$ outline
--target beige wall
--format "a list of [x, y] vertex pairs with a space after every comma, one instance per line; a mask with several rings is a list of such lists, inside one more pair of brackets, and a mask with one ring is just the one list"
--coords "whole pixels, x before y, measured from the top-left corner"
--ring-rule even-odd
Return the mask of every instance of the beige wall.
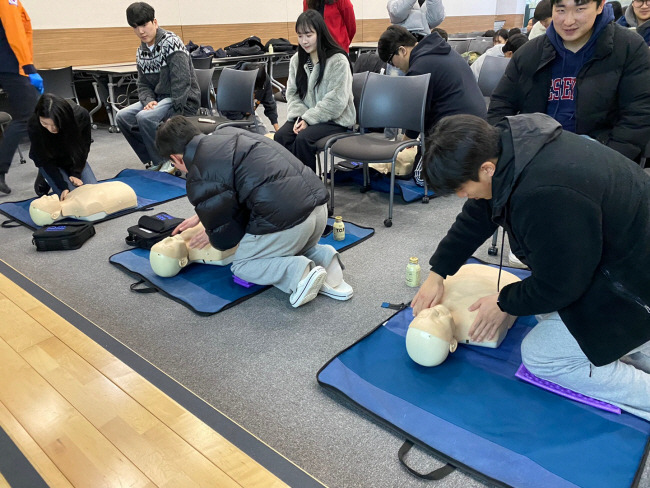
[[[31, 18], [34, 31], [35, 65], [40, 68], [110, 63], [134, 60], [138, 42], [131, 29], [126, 25], [125, 10], [132, 0], [21, 0]], [[216, 49], [253, 35], [259, 36], [263, 42], [274, 37], [285, 37], [295, 42], [294, 23], [302, 8], [302, 0], [151, 0], [160, 25], [178, 34], [186, 43], [190, 40], [198, 44], [212, 45]], [[451, 33], [487, 29], [492, 28], [494, 20], [505, 20], [507, 27], [521, 26], [525, 0], [445, 0], [447, 17], [441, 26]], [[354, 41], [375, 41], [389, 24], [385, 0], [352, 0], [357, 20], [357, 34]]]

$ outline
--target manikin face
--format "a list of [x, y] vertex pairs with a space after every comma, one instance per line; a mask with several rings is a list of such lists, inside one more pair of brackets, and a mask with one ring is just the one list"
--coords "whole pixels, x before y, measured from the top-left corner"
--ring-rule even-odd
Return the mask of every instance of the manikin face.
[[51, 133], [56, 135], [59, 131], [59, 130], [52, 118], [40, 117], [39, 118], [40, 124]]
[[152, 46], [154, 44], [156, 33], [158, 26], [157, 19], [152, 20], [143, 25], [134, 27], [133, 30], [137, 37], [148, 46]]
[[575, 52], [587, 43], [592, 33], [594, 24], [596, 18], [602, 11], [604, 7], [604, 0], [598, 7], [596, 1], [591, 1], [577, 6], [575, 0], [561, 0], [553, 6], [553, 11], [552, 18], [555, 30], [563, 40], [566, 48]]
[[650, 20], [650, 2], [638, 0], [634, 0], [632, 3], [633, 10], [637, 20], [639, 24], [643, 23], [648, 20]]
[[297, 32], [299, 44], [304, 49], [307, 54], [311, 54], [313, 52], [317, 50], [317, 46], [318, 36], [313, 30], [309, 30], [304, 32]]

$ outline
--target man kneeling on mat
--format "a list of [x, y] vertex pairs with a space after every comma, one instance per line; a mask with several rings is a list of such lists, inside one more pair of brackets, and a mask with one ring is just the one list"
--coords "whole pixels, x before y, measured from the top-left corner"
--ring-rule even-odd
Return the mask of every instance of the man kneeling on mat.
[[454, 192], [460, 197], [469, 199], [430, 260], [431, 272], [412, 301], [415, 314], [438, 303], [444, 292], [443, 278], [454, 273], [501, 225], [506, 231], [514, 254], [531, 268], [531, 276], [477, 301], [469, 308], [479, 312], [469, 333], [471, 339], [479, 342], [492, 336], [507, 314], [522, 316], [537, 314], [538, 323], [521, 343], [522, 363], [537, 376], [596, 399], [606, 401], [650, 421], [650, 233], [650, 178], [637, 164], [601, 143], [563, 130], [560, 124], [549, 116], [537, 113], [507, 117], [495, 127], [475, 116], [457, 115], [442, 119], [427, 140], [424, 165], [427, 182], [437, 194]]
[[259, 285], [272, 285], [289, 294], [291, 306], [298, 307], [312, 300], [320, 293], [338, 300], [346, 300], [352, 297], [353, 289], [344, 281], [338, 252], [331, 246], [317, 244], [327, 224], [327, 192], [321, 180], [285, 148], [266, 137], [236, 128], [227, 127], [205, 136], [182, 116], [174, 116], [158, 128], [155, 145], [163, 158], [169, 157], [177, 169], [187, 174], [187, 194], [197, 213], [175, 228], [174, 235], [201, 222], [206, 230], [190, 240], [189, 247], [203, 247], [209, 243], [218, 250], [226, 250], [238, 245], [231, 270], [239, 278]]

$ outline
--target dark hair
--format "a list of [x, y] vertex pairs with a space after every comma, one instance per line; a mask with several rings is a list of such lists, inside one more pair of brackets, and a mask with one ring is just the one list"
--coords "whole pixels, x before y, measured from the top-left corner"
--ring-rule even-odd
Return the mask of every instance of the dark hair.
[[615, 19], [616, 20], [618, 20], [623, 14], [623, 10], [622, 6], [620, 2], [616, 0], [607, 2], [612, 6], [612, 7]]
[[[67, 100], [51, 93], [44, 93], [39, 99], [35, 107], [30, 123], [31, 127], [37, 127], [41, 130], [39, 133], [44, 143], [43, 146], [50, 157], [53, 157], [52, 149], [56, 146], [64, 148], [65, 152], [71, 156], [71, 159], [78, 160], [84, 152], [84, 145], [82, 141], [81, 129], [77, 123], [72, 106]], [[39, 117], [52, 119], [58, 130], [58, 134], [52, 134], [44, 127], [40, 123]]]
[[508, 38], [508, 30], [506, 29], [500, 29], [494, 34], [493, 39], [495, 43], [498, 36], [505, 40], [509, 39]]
[[[347, 57], [347, 53], [340, 47], [332, 37], [328, 29], [322, 16], [316, 10], [308, 9], [298, 16], [295, 26], [296, 33], [314, 31], [317, 36], [317, 51], [320, 67], [318, 77], [315, 86], [319, 85], [323, 77], [326, 65], [327, 59], [335, 54], [340, 53]], [[297, 50], [299, 68], [296, 74], [296, 86], [299, 97], [303, 100], [307, 93], [308, 81], [307, 73], [302, 68], [307, 61], [308, 55], [299, 43], [298, 52]]]
[[308, 9], [320, 10], [322, 8], [327, 4], [333, 4], [337, 2], [339, 0], [307, 0], [307, 5]]
[[511, 28], [508, 32], [508, 38], [513, 35], [517, 34], [521, 34], [521, 29], [517, 27], [513, 27], [515, 28]]
[[[592, 2], [596, 2], [598, 8], [603, 2], [603, 0], [575, 0], [575, 5], [582, 5], [587, 4]], [[557, 4], [559, 2], [564, 1], [562, 0], [551, 0], [551, 5], [553, 6]]]
[[529, 40], [527, 36], [523, 34], [515, 34], [510, 36], [502, 48], [502, 52], [505, 53], [509, 51], [513, 52], [513, 53]]
[[387, 62], [390, 58], [397, 50], [401, 46], [414, 47], [417, 43], [416, 38], [408, 30], [401, 26], [395, 25], [391, 25], [382, 33], [378, 41], [378, 48], [377, 52], [380, 58], [383, 62]]
[[185, 117], [181, 115], [176, 115], [159, 125], [156, 134], [155, 144], [157, 150], [161, 157], [168, 159], [171, 154], [183, 154], [188, 143], [196, 136], [201, 134], [201, 131]]
[[550, 0], [542, 0], [536, 5], [534, 13], [534, 18], [538, 21], [543, 21], [551, 17], [552, 17], [552, 6]]
[[266, 63], [256, 62], [244, 62], [239, 65], [238, 69], [242, 70], [251, 71], [256, 69], [258, 70], [255, 82], [254, 89], [259, 90], [263, 89], [267, 81]]
[[135, 2], [128, 6], [126, 10], [127, 21], [130, 26], [134, 28], [140, 26], [142, 26], [155, 19], [155, 12], [152, 6], [144, 2]]
[[493, 37], [495, 34], [496, 33], [494, 29], [491, 29], [484, 32], [483, 37]]
[[443, 117], [426, 138], [426, 151], [423, 158], [424, 175], [428, 185], [435, 193], [440, 195], [452, 193], [460, 189], [462, 185], [469, 181], [479, 181], [479, 169], [484, 162], [490, 159], [499, 157], [500, 151], [500, 131], [477, 116], [465, 114]]
[[436, 28], [431, 29], [431, 33], [436, 32], [446, 41], [448, 41], [448, 34], [446, 30], [439, 28], [436, 27]]

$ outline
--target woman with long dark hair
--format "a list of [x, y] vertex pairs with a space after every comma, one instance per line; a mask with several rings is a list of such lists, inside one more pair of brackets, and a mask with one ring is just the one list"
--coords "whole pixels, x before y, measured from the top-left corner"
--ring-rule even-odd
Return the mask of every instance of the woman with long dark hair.
[[40, 196], [48, 193], [50, 187], [52, 191], [61, 197], [63, 192], [73, 189], [86, 183], [97, 183], [96, 178], [87, 162], [91, 141], [90, 117], [86, 109], [74, 103], [50, 93], [46, 93], [39, 98], [34, 113], [27, 124], [31, 146], [29, 156], [40, 170], [35, 185], [35, 192]]
[[356, 20], [353, 6], [350, 0], [303, 0], [303, 11], [309, 9], [313, 9], [319, 12], [323, 17], [330, 33], [339, 46], [349, 53], [349, 46], [356, 32]]
[[352, 73], [350, 63], [346, 53], [333, 40], [321, 15], [316, 11], [311, 9], [304, 12], [298, 17], [295, 28], [299, 41], [298, 52], [291, 58], [287, 88], [287, 121], [275, 135], [275, 140], [288, 149], [306, 165], [315, 170], [316, 142], [321, 138], [338, 133], [344, 132], [355, 123], [356, 116], [354, 107], [352, 91]]

